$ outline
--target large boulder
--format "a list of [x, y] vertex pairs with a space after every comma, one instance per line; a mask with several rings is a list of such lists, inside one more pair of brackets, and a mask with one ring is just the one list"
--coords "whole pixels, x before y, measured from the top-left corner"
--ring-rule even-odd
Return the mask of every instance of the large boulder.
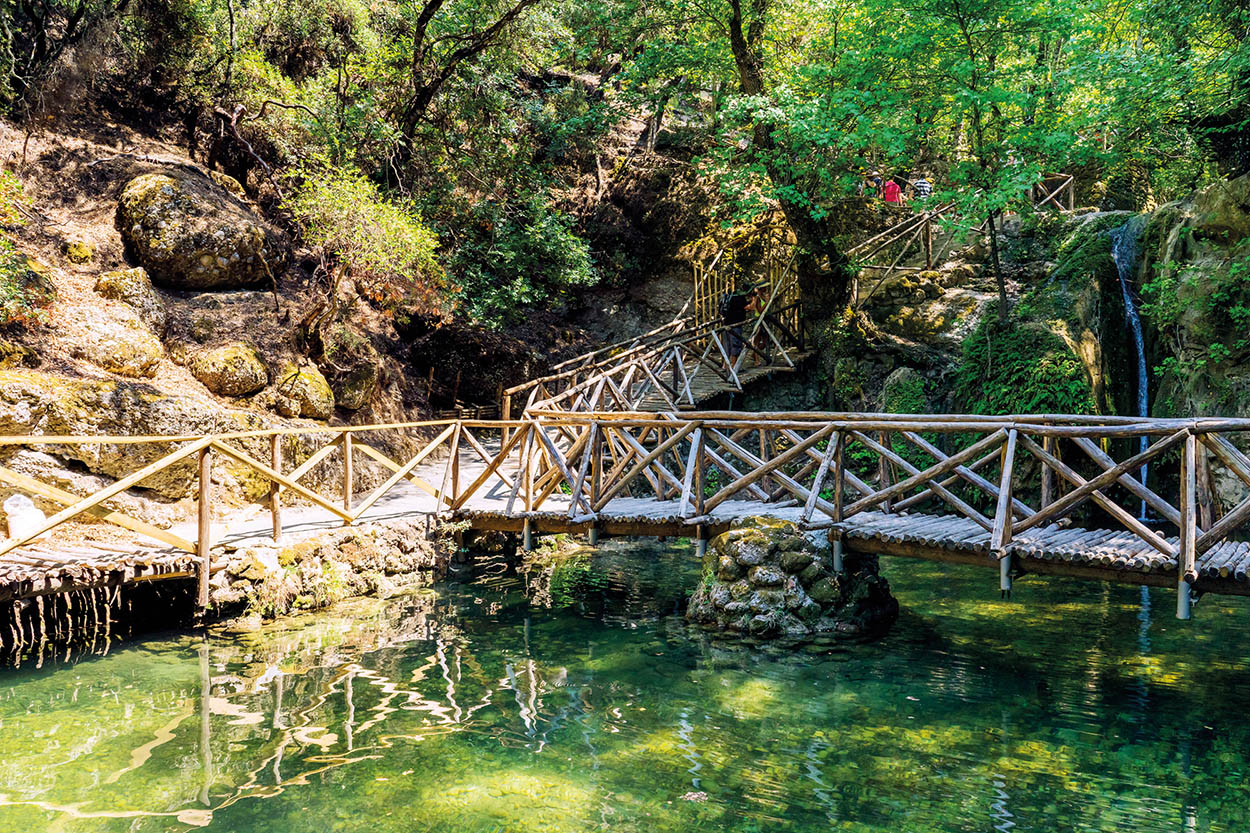
[[897, 618], [898, 602], [890, 595], [888, 582], [878, 574], [876, 559], [847, 553], [841, 573], [834, 571], [829, 540], [820, 534], [804, 534], [795, 524], [766, 518], [751, 518], [735, 523], [732, 529], [711, 542], [705, 562], [703, 579], [690, 601], [686, 615], [692, 620], [759, 637], [801, 637], [824, 631], [862, 635], [882, 632]]
[[233, 342], [213, 349], [200, 352], [192, 357], [188, 366], [193, 375], [211, 391], [219, 395], [232, 397], [245, 396], [260, 390], [268, 384], [269, 379], [266, 367], [253, 346], [242, 342]]
[[148, 327], [158, 334], [164, 332], [166, 323], [166, 310], [164, 304], [158, 295], [146, 270], [141, 267], [128, 269], [116, 270], [103, 273], [98, 277], [94, 287], [96, 292], [107, 298], [124, 302], [133, 308]]
[[157, 282], [174, 288], [198, 290], [234, 289], [266, 282], [285, 265], [285, 253], [276, 237], [268, 232], [246, 203], [210, 179], [191, 171], [144, 174], [128, 182], [119, 199], [118, 223], [122, 236], [135, 256]]
[[109, 371], [128, 377], [145, 378], [154, 376], [158, 365], [164, 354], [162, 343], [147, 327], [137, 313], [128, 306], [122, 305], [99, 307], [91, 305], [74, 305], [61, 310], [60, 317], [71, 326], [66, 338], [71, 353]]
[[279, 404], [288, 403], [288, 409], [278, 408], [286, 416], [300, 416], [313, 419], [326, 420], [333, 414], [335, 403], [334, 393], [322, 373], [313, 365], [299, 366], [292, 362], [287, 362], [276, 378], [276, 384]]

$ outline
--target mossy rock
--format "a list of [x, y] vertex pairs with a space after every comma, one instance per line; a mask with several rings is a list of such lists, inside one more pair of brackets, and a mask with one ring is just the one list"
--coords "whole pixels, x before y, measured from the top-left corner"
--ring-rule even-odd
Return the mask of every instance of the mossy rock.
[[234, 342], [195, 354], [190, 361], [189, 368], [194, 376], [211, 391], [219, 395], [233, 397], [246, 396], [262, 389], [268, 384], [269, 378], [265, 365], [252, 345], [241, 342]]
[[298, 416], [322, 420], [329, 419], [333, 412], [335, 405], [334, 393], [326, 379], [316, 367], [311, 365], [298, 366], [292, 362], [287, 362], [277, 377], [277, 392], [280, 397], [285, 397], [299, 406]]
[[67, 260], [75, 264], [84, 264], [90, 261], [94, 256], [95, 252], [94, 248], [89, 242], [79, 239], [72, 239], [64, 242], [62, 246], [62, 250]]
[[144, 174], [127, 183], [118, 203], [118, 226], [132, 252], [156, 282], [179, 289], [202, 290], [237, 289], [265, 283], [285, 266], [286, 252], [275, 236], [270, 234], [244, 201], [206, 177], [184, 171]]
[[67, 307], [61, 312], [62, 318], [75, 323], [74, 333], [67, 340], [73, 354], [109, 371], [128, 377], [145, 378], [154, 376], [158, 365], [164, 354], [162, 342], [147, 327], [135, 311], [126, 306], [103, 308], [87, 305]]
[[132, 307], [149, 327], [158, 334], [164, 332], [166, 321], [166, 310], [164, 304], [158, 295], [145, 269], [137, 267], [129, 269], [116, 270], [103, 273], [97, 278], [94, 288], [96, 292], [107, 298], [122, 301]]

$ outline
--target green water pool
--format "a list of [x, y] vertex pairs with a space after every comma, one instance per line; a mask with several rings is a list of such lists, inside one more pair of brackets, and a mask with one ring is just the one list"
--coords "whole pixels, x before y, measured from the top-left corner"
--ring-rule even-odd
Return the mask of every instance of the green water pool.
[[281, 833], [348, 831], [881, 831], [912, 833], [963, 831], [1250, 831], [1250, 662], [1250, 602], [1240, 599], [1204, 598], [1190, 623], [1176, 622], [1171, 593], [1066, 580], [1024, 579], [1012, 601], [1000, 601], [995, 572], [897, 560], [882, 562], [904, 611], [890, 635], [876, 642], [773, 648], [747, 645], [687, 626], [677, 612], [697, 578], [690, 547], [614, 543], [557, 569], [516, 575], [498, 564], [424, 594], [350, 604], [248, 633], [168, 634], [116, 645], [106, 654], [7, 670], [0, 679], [0, 831], [215, 831]]

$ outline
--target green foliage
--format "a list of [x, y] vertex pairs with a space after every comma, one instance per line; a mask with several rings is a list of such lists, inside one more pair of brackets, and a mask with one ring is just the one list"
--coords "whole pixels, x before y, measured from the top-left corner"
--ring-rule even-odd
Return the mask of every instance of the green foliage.
[[304, 179], [289, 202], [289, 208], [308, 242], [325, 250], [362, 293], [376, 300], [410, 305], [425, 310], [439, 310], [444, 304], [442, 271], [435, 257], [437, 239], [416, 213], [387, 199], [374, 184], [350, 169], [330, 167], [322, 170], [305, 172]]
[[49, 278], [5, 236], [0, 235], [0, 326], [28, 324], [44, 320], [46, 307], [55, 299], [55, 290]]
[[570, 219], [556, 212], [535, 196], [520, 204], [502, 205], [483, 201], [469, 208], [458, 229], [458, 243], [449, 260], [449, 268], [456, 277], [456, 298], [461, 308], [473, 319], [488, 325], [496, 326], [518, 320], [526, 308], [564, 298], [572, 287], [593, 285], [598, 279], [588, 244], [573, 231]]
[[19, 179], [11, 172], [4, 170], [0, 170], [0, 227], [19, 227], [25, 225], [25, 219], [20, 209], [24, 204], [22, 185]]
[[987, 318], [964, 340], [961, 360], [955, 371], [953, 390], [961, 411], [980, 414], [1045, 413], [1095, 414], [1094, 397], [1084, 367], [1059, 336], [1040, 323], [1020, 321], [1016, 316], [1005, 326], [992, 316]]

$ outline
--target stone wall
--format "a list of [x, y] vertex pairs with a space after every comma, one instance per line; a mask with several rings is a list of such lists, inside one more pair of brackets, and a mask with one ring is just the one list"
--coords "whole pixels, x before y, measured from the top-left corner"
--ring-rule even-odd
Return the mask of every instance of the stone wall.
[[381, 521], [349, 527], [334, 528], [299, 537], [286, 536], [280, 543], [266, 541], [228, 551], [225, 567], [214, 574], [211, 581], [211, 603], [213, 617], [271, 618], [299, 610], [317, 609], [347, 598], [372, 595], [387, 596], [406, 589], [431, 584], [444, 576], [458, 548], [450, 528], [436, 528], [429, 539], [424, 518]]
[[763, 637], [801, 637], [824, 631], [866, 636], [886, 631], [898, 615], [898, 602], [890, 595], [888, 582], [878, 575], [876, 558], [847, 553], [840, 573], [834, 571], [832, 548], [825, 533], [802, 533], [795, 524], [764, 518], [754, 518], [735, 523], [734, 527], [709, 543], [703, 579], [690, 601], [686, 616], [694, 621]]

